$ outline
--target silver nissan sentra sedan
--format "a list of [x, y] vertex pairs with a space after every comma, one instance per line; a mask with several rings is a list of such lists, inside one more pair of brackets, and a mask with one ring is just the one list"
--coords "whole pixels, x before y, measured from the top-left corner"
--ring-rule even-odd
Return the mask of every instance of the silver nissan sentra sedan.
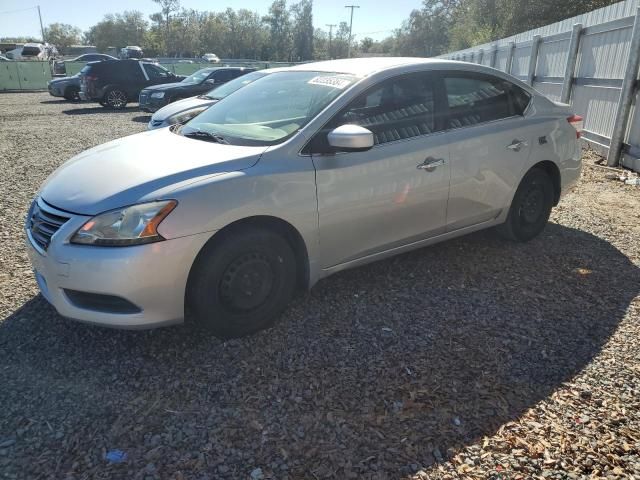
[[515, 241], [528, 241], [543, 231], [553, 205], [578, 181], [581, 165], [579, 138], [583, 121], [565, 105], [552, 102], [515, 78], [488, 67], [451, 61], [409, 58], [369, 58], [331, 61], [294, 66], [261, 78], [220, 101], [185, 124], [136, 134], [95, 147], [66, 162], [46, 180], [29, 211], [26, 227], [28, 249], [42, 295], [64, 316], [90, 323], [123, 328], [145, 328], [182, 322], [185, 316], [221, 337], [243, 336], [272, 324], [298, 289], [306, 289], [332, 273], [495, 225], [501, 234]]

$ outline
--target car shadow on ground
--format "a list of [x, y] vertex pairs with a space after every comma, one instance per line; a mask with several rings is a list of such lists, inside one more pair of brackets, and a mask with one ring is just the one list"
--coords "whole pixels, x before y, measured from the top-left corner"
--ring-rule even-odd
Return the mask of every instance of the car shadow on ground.
[[139, 123], [149, 123], [150, 119], [151, 119], [151, 115], [141, 115], [132, 118], [132, 121]]
[[70, 104], [77, 104], [81, 102], [79, 99], [73, 100], [69, 100], [62, 98], [57, 98], [59, 99], [45, 100], [44, 100], [39, 103], [44, 104], [53, 104], [57, 105], [65, 103]]
[[[640, 270], [610, 243], [582, 231], [550, 223], [542, 236], [524, 245], [502, 242], [491, 232], [479, 233], [338, 274], [319, 283], [311, 292], [295, 300], [278, 324], [269, 330], [244, 339], [223, 342], [180, 326], [141, 333], [92, 328], [60, 318], [39, 295], [32, 299], [0, 324], [0, 363], [3, 367], [0, 404], [4, 406], [0, 427], [9, 437], [21, 430], [3, 469], [28, 474], [29, 459], [49, 464], [51, 472], [67, 472], [75, 461], [78, 473], [99, 466], [103, 475], [117, 475], [145, 468], [153, 449], [163, 452], [152, 460], [158, 472], [167, 477], [177, 470], [190, 477], [213, 471], [216, 478], [243, 478], [256, 466], [262, 466], [282, 479], [285, 467], [291, 478], [396, 478], [446, 458], [452, 452], [492, 433], [507, 421], [513, 420], [580, 372], [595, 357], [615, 330], [640, 288]], [[126, 450], [129, 460], [125, 465], [105, 465], [100, 453], [112, 448]], [[186, 452], [196, 452], [193, 461], [175, 460]]]
[[68, 110], [63, 110], [62, 113], [68, 115], [79, 115], [101, 113], [129, 113], [134, 112], [139, 110], [137, 106], [128, 106], [124, 108], [120, 109], [113, 109], [100, 106], [102, 105], [98, 105], [94, 107], [77, 108]]

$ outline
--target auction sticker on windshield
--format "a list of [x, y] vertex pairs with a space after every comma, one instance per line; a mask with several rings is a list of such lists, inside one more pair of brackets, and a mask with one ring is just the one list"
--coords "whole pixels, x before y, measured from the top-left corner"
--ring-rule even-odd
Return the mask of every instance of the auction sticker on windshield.
[[350, 85], [351, 81], [350, 80], [334, 76], [318, 76], [313, 78], [307, 82], [309, 84], [327, 86], [340, 89], [343, 89]]

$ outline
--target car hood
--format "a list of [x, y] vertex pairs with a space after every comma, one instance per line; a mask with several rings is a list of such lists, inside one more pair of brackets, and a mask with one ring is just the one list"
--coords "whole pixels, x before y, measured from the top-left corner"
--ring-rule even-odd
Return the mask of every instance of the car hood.
[[163, 121], [176, 114], [196, 108], [209, 106], [217, 102], [219, 100], [201, 98], [196, 96], [197, 97], [191, 97], [173, 102], [163, 107], [156, 112], [151, 117], [153, 121]]
[[149, 86], [144, 88], [145, 91], [165, 91], [169, 90], [182, 89], [186, 90], [194, 88], [198, 88], [199, 84], [191, 83], [173, 82], [175, 83], [168, 83], [160, 84]]
[[74, 83], [77, 83], [78, 85], [80, 84], [80, 80], [79, 76], [70, 76], [72, 77], [55, 78], [50, 81], [51, 84]]
[[115, 140], [88, 150], [69, 160], [50, 175], [41, 188], [40, 195], [46, 202], [60, 209], [79, 214], [93, 215], [112, 209], [141, 202], [159, 199], [183, 185], [214, 175], [247, 169], [256, 163], [267, 147], [249, 147], [228, 145], [187, 138], [173, 133], [168, 128], [150, 131]]

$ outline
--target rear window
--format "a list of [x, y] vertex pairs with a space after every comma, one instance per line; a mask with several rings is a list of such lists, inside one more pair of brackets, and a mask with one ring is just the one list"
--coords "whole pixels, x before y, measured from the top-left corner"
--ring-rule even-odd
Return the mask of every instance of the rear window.
[[35, 47], [23, 47], [22, 54], [24, 56], [35, 56], [40, 55], [41, 51], [39, 48]]
[[444, 79], [450, 115], [449, 122], [449, 128], [458, 128], [501, 119], [509, 117], [513, 115], [509, 100], [509, 83], [501, 79], [488, 76], [452, 73], [446, 75]]

